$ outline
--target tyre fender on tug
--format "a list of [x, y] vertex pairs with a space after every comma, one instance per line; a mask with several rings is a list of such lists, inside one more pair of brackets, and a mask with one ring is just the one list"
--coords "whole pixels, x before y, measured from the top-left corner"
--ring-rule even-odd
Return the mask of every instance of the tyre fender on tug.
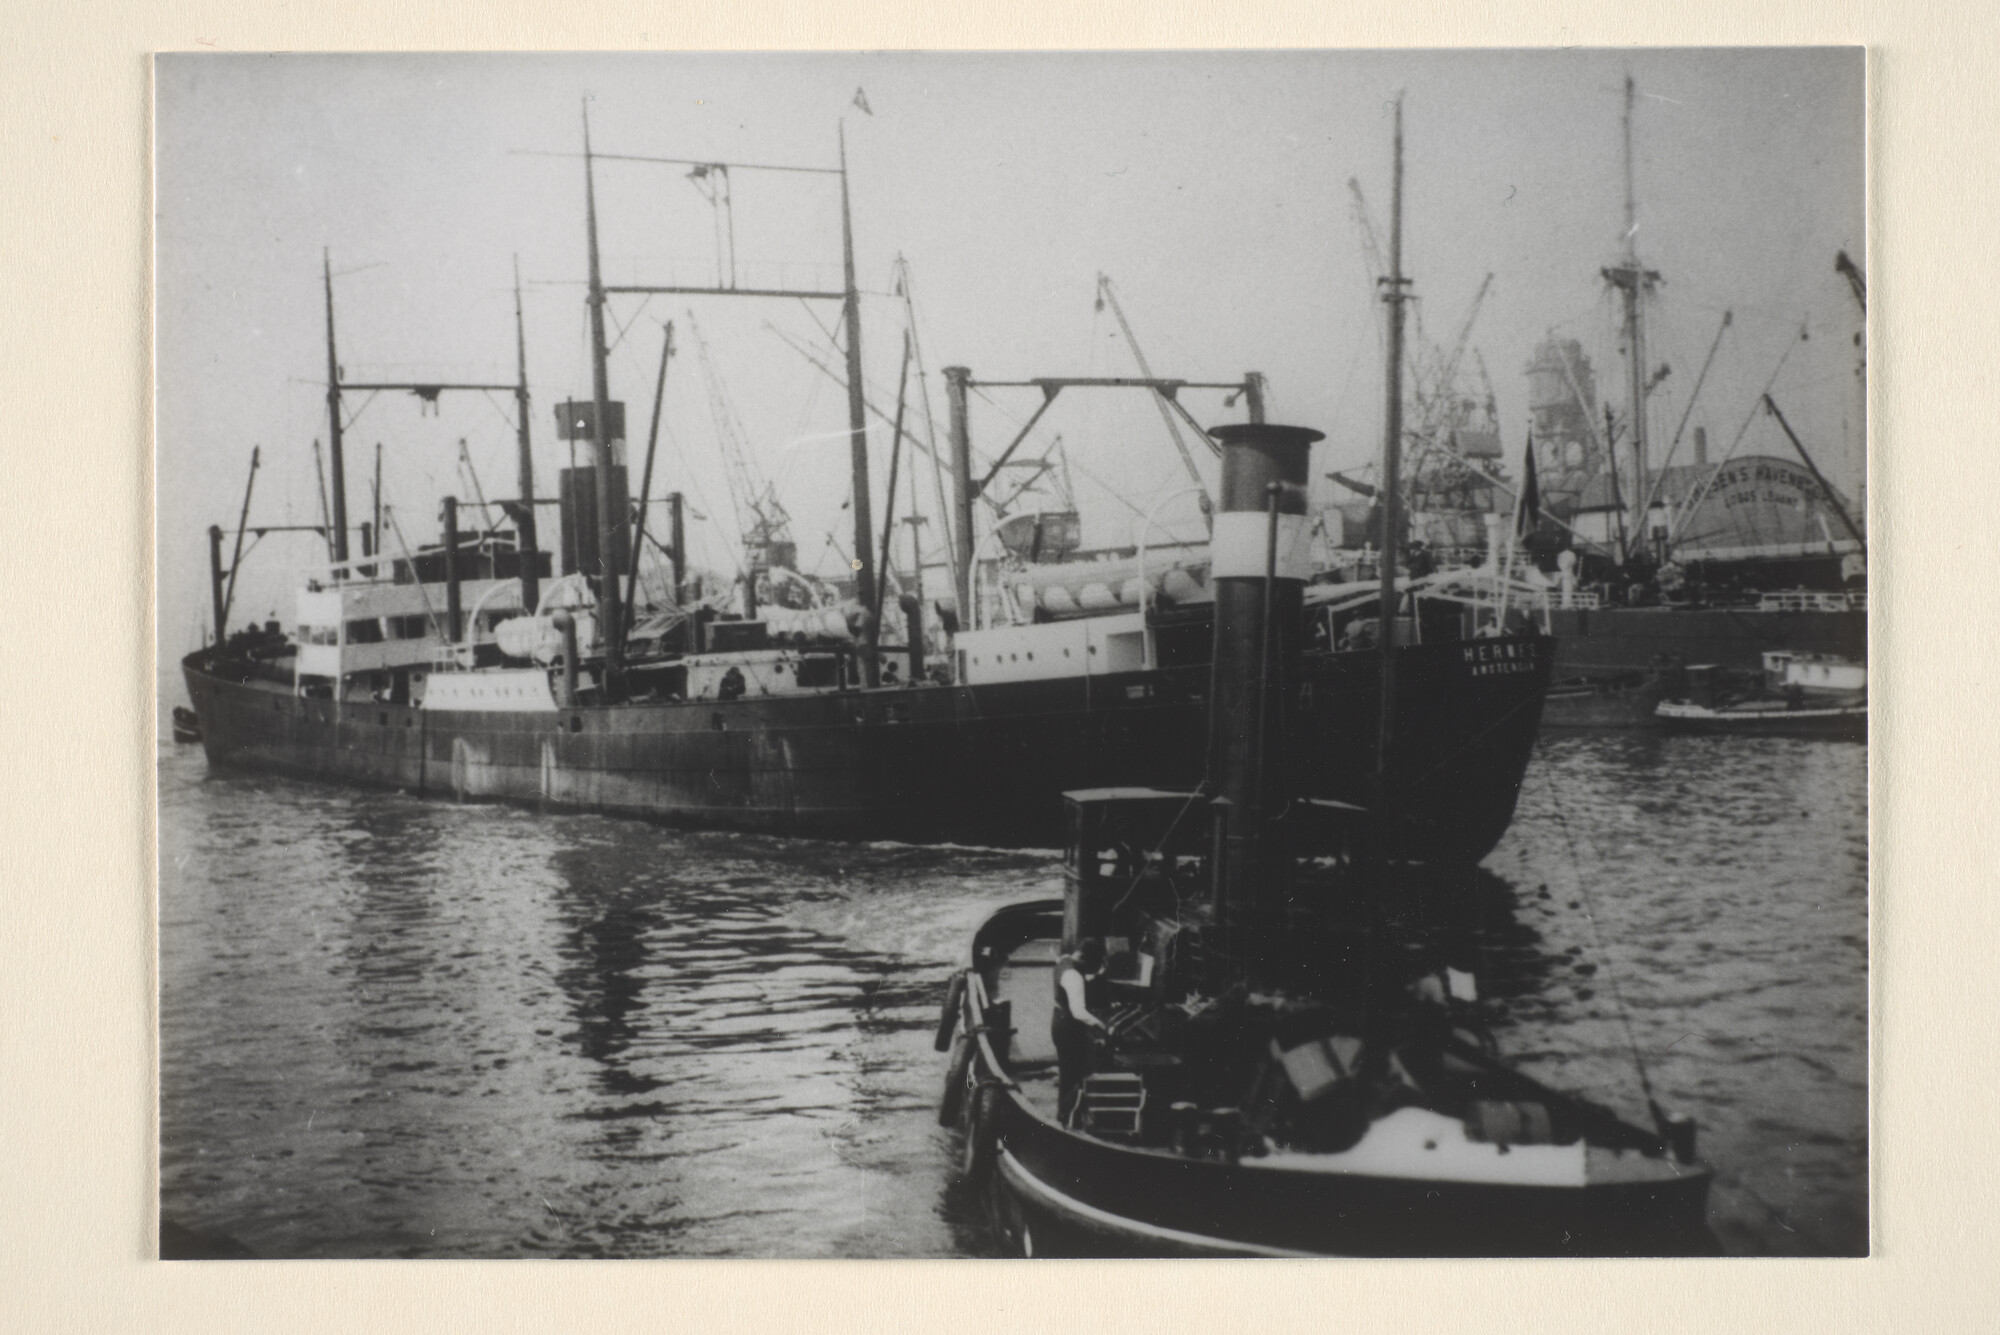
[[940, 1126], [951, 1127], [957, 1123], [964, 1108], [970, 1067], [973, 1059], [975, 1043], [971, 1034], [960, 1040], [956, 1054], [948, 1069], [940, 1100], [938, 1120]]
[[1000, 1082], [989, 1079], [981, 1081], [969, 1102], [969, 1118], [966, 1130], [961, 1168], [964, 1179], [969, 1182], [981, 1182], [991, 1169], [997, 1156], [999, 1133], [999, 1112], [1003, 1095], [1003, 1087]]
[[942, 1008], [934, 1042], [934, 1050], [941, 1053], [949, 1050], [953, 1034], [958, 1024], [966, 987], [966, 974], [962, 971], [953, 975], [949, 982], [947, 995]]

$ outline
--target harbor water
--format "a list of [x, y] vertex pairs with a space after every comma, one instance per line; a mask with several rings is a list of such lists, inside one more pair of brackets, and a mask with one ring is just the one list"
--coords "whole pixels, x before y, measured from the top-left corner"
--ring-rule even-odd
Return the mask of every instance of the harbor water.
[[[944, 986], [981, 918], [1000, 904], [1061, 893], [1055, 853], [846, 845], [666, 830], [644, 822], [435, 800], [209, 771], [198, 747], [160, 748], [160, 1183], [162, 1219], [215, 1244], [269, 1257], [881, 1257], [985, 1255], [989, 1241], [952, 1184], [957, 1148], [934, 1114], [945, 1061], [931, 1046]], [[1852, 743], [1611, 733], [1544, 737], [1532, 762], [1513, 829], [1485, 865], [1481, 958], [1501, 1048], [1531, 1073], [1647, 1122], [1645, 1091], [1700, 1122], [1702, 1155], [1717, 1167], [1710, 1220], [1725, 1251], [1741, 1254], [1856, 1254], [1868, 1249], [1866, 749]]]

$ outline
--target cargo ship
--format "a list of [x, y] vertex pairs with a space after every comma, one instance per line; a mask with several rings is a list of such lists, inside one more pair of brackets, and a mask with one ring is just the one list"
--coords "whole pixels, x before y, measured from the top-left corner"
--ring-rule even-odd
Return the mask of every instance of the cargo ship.
[[[1647, 308], [1664, 279], [1641, 259], [1631, 163], [1635, 86], [1628, 76], [1624, 90], [1625, 217], [1623, 255], [1601, 274], [1622, 305], [1626, 379], [1624, 413], [1600, 417], [1592, 373], [1575, 340], [1548, 339], [1529, 366], [1534, 435], [1549, 472], [1569, 477], [1543, 530], [1543, 556], [1554, 583], [1550, 629], [1560, 640], [1558, 679], [1602, 679], [1684, 665], [1713, 665], [1754, 678], [1768, 652], [1837, 657], [1864, 664], [1867, 656], [1866, 538], [1855, 505], [1825, 475], [1770, 393], [1795, 341], [1720, 459], [1711, 459], [1705, 429], [1691, 431], [1691, 462], [1677, 463], [1695, 402], [1733, 320], [1725, 310], [1678, 424], [1670, 434], [1649, 421], [1648, 398], [1669, 369], [1648, 364]], [[1850, 291], [1857, 311], [1855, 383], [1865, 401], [1865, 281], [1844, 251], [1831, 266]], [[1758, 413], [1777, 425], [1795, 457], [1735, 452]]]
[[[1082, 603], [960, 626], [957, 612], [1006, 593], [1012, 565], [973, 560], [977, 489], [962, 413], [955, 413], [957, 587], [933, 634], [915, 595], [888, 600], [871, 510], [859, 314], [845, 165], [806, 169], [839, 177], [845, 286], [824, 291], [610, 286], [599, 271], [594, 162], [586, 120], [583, 153], [593, 394], [556, 408], [559, 435], [579, 452], [561, 478], [559, 551], [539, 543], [525, 349], [517, 288], [518, 381], [510, 385], [346, 383], [335, 347], [330, 261], [326, 262], [327, 396], [332, 479], [328, 563], [305, 577], [293, 621], [227, 632], [241, 542], [225, 568], [221, 528], [209, 530], [214, 639], [182, 663], [209, 764], [444, 795], [632, 815], [692, 826], [832, 838], [1055, 846], [1062, 840], [1062, 791], [1086, 786], [1195, 784], [1205, 767], [1214, 605], [1206, 551], [1151, 563], [1142, 555], [1114, 579], [1112, 563], [1071, 562]], [[663, 293], [837, 301], [842, 306], [854, 488], [854, 581], [846, 597], [758, 601], [754, 578], [731, 609], [693, 597], [676, 513], [668, 594], [648, 605], [638, 577], [652, 475], [651, 444], [636, 506], [629, 496], [623, 402], [610, 396], [604, 310], [614, 296]], [[1474, 609], [1435, 601], [1390, 625], [1404, 647], [1393, 683], [1404, 744], [1395, 755], [1411, 843], [1469, 863], [1489, 852], [1508, 824], [1534, 740], [1554, 649], [1547, 636], [1476, 634]], [[378, 517], [350, 552], [343, 454], [344, 393], [502, 391], [515, 397], [520, 496], [498, 503], [513, 525], [461, 533], [457, 501], [445, 497], [436, 544], [390, 548]], [[1301, 610], [1296, 635], [1328, 647], [1308, 655], [1297, 687], [1307, 789], [1330, 802], [1362, 802], [1373, 783], [1378, 654], [1332, 647], [1368, 614], [1325, 589]], [[1233, 388], [1260, 419], [1257, 376]], [[1032, 571], [1045, 588], [1062, 582], [1062, 561]]]
[[[1733, 438], [1712, 449], [1694, 411], [1734, 321], [1725, 310], [1678, 421], [1660, 422], [1650, 402], [1669, 369], [1648, 359], [1651, 312], [1666, 279], [1642, 257], [1632, 172], [1634, 84], [1624, 87], [1625, 206], [1620, 254], [1600, 274], [1620, 308], [1621, 386], [1604, 394], [1582, 341], [1550, 332], [1525, 365], [1538, 510], [1513, 564], [1544, 588], [1543, 628], [1557, 640], [1554, 689], [1545, 718], [1558, 727], [1651, 726], [1663, 669], [1709, 664], [1754, 681], [1768, 652], [1829, 656], [1864, 664], [1867, 657], [1867, 550], [1859, 507], [1826, 476], [1769, 391], [1801, 340], [1791, 342]], [[1409, 546], [1433, 556], [1456, 550], [1466, 559], [1500, 559], [1509, 514], [1529, 487], [1500, 471], [1502, 450], [1492, 387], [1467, 393], [1452, 383], [1480, 304], [1477, 297], [1455, 343], [1432, 358], [1443, 368], [1414, 400], [1416, 467], [1406, 490]], [[1327, 510], [1327, 525], [1354, 545], [1381, 543], [1379, 486], [1332, 474], [1352, 496]], [[1844, 251], [1830, 267], [1853, 300], [1856, 412], [1865, 421], [1865, 280]], [[1784, 443], [1776, 450], [1738, 452], [1760, 418]]]

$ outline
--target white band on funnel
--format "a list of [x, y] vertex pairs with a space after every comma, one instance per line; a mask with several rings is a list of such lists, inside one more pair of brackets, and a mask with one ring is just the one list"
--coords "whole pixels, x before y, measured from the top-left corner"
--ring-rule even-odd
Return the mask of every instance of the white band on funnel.
[[[1211, 540], [1212, 578], [1263, 578], [1267, 574], [1271, 519], [1267, 512], [1243, 511], [1215, 513]], [[1310, 516], [1280, 513], [1278, 520], [1275, 572], [1278, 578], [1303, 581], [1310, 577]]]

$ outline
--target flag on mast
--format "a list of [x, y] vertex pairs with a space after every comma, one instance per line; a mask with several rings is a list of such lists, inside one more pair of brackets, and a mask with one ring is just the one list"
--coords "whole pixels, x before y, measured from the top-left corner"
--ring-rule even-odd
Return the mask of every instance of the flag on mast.
[[865, 91], [858, 86], [851, 105], [859, 108], [864, 114], [872, 115], [872, 110], [865, 96]]
[[1526, 539], [1539, 525], [1541, 514], [1535, 454], [1531, 435], [1524, 450], [1523, 481], [1517, 501], [1515, 521], [1515, 534], [1517, 541]]

